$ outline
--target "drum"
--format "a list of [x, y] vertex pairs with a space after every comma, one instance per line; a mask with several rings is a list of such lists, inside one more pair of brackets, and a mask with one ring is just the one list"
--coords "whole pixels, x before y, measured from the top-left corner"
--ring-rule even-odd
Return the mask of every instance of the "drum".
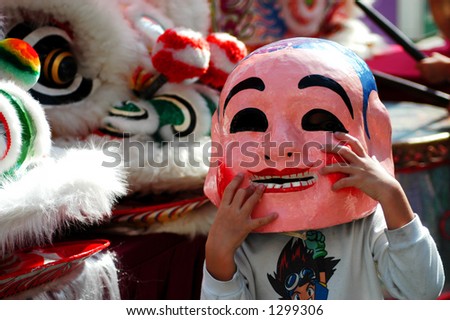
[[396, 170], [396, 177], [404, 188], [413, 209], [420, 217], [424, 225], [429, 229], [437, 244], [446, 270], [450, 270], [450, 217], [448, 213], [450, 209], [450, 120], [447, 109], [431, 105], [408, 102], [384, 102], [390, 115], [393, 129], [393, 153]]

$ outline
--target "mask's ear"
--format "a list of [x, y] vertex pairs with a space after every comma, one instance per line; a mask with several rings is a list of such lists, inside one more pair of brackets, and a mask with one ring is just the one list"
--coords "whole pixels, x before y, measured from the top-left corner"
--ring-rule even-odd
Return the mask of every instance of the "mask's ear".
[[370, 135], [370, 139], [367, 139], [368, 143], [368, 152], [370, 156], [375, 156], [377, 159], [390, 174], [394, 176], [394, 166], [392, 152], [392, 131], [390, 117], [386, 108], [380, 100], [377, 91], [372, 91], [369, 98], [369, 104], [367, 114], [367, 122]]
[[223, 163], [223, 147], [221, 143], [220, 134], [221, 131], [219, 125], [218, 120], [217, 109], [216, 112], [213, 114], [211, 128], [211, 143], [209, 159], [209, 169], [204, 186], [204, 191], [205, 195], [209, 198], [214, 205], [218, 206], [222, 197], [219, 193], [218, 183], [220, 172], [219, 168]]

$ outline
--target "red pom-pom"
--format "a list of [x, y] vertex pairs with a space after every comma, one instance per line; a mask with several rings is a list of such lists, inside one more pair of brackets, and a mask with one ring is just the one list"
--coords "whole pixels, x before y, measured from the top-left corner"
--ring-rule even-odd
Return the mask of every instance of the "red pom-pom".
[[204, 83], [216, 88], [222, 88], [229, 74], [233, 69], [237, 63], [247, 55], [247, 49], [244, 43], [232, 35], [225, 33], [212, 33], [206, 39], [210, 45], [211, 55], [211, 59], [209, 67], [206, 73], [199, 79]]
[[192, 30], [184, 28], [175, 28], [167, 30], [159, 37], [155, 46], [152, 51], [152, 62], [156, 70], [162, 74], [171, 82], [180, 82], [184, 80], [199, 77], [205, 73], [209, 65], [210, 56], [209, 45], [207, 41], [203, 38], [201, 34]]

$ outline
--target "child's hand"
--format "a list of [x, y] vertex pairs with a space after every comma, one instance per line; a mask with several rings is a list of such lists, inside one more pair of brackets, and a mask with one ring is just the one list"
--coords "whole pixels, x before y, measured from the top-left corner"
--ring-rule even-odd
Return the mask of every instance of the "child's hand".
[[375, 200], [379, 201], [383, 209], [388, 229], [396, 229], [402, 227], [413, 219], [414, 215], [407, 198], [399, 182], [384, 169], [377, 159], [368, 155], [358, 140], [350, 135], [336, 131], [335, 137], [346, 142], [348, 146], [342, 145], [335, 146], [329, 145], [324, 146], [324, 152], [336, 153], [347, 163], [336, 163], [322, 168], [321, 174], [338, 173], [342, 173], [348, 176], [337, 181], [332, 187], [333, 190], [339, 190], [348, 187], [354, 187], [359, 189]]
[[206, 266], [209, 273], [218, 280], [226, 281], [231, 279], [235, 271], [234, 256], [235, 252], [245, 239], [250, 232], [271, 222], [278, 217], [276, 213], [260, 218], [252, 219], [251, 214], [264, 192], [264, 185], [259, 185], [256, 187], [252, 185], [245, 189], [239, 187], [243, 179], [243, 175], [237, 175], [229, 184], [225, 189], [223, 195], [215, 220], [210, 230], [206, 246]]
[[339, 190], [348, 187], [355, 187], [359, 189], [375, 200], [382, 201], [385, 191], [390, 189], [394, 186], [396, 187], [398, 183], [395, 178], [390, 175], [374, 157], [370, 157], [366, 152], [359, 141], [351, 135], [340, 132], [336, 132], [334, 137], [347, 143], [344, 145], [324, 145], [324, 152], [333, 153], [337, 154], [346, 161], [343, 163], [336, 163], [322, 168], [321, 174], [338, 173], [342, 173], [348, 176], [337, 181], [332, 187], [333, 190]]
[[273, 214], [266, 217], [255, 219], [251, 218], [251, 214], [264, 192], [264, 185], [261, 184], [257, 186], [251, 185], [245, 189], [239, 187], [243, 179], [243, 175], [237, 175], [229, 184], [225, 189], [217, 214], [214, 224], [214, 232], [220, 232], [220, 237], [222, 241], [227, 242], [226, 244], [232, 250], [236, 250], [245, 239], [250, 232], [271, 222], [276, 216]]
[[417, 63], [417, 67], [425, 81], [431, 84], [438, 84], [446, 82], [450, 79], [450, 58], [446, 56], [436, 52], [434, 52], [431, 56], [424, 59]]

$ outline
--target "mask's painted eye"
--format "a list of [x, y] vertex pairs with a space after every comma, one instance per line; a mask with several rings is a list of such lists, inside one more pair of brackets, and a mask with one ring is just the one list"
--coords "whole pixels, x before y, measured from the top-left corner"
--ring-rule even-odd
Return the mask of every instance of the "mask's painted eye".
[[72, 41], [66, 32], [59, 28], [51, 26], [45, 26], [34, 28], [26, 23], [22, 23], [17, 25], [7, 33], [7, 37], [22, 39], [33, 47], [38, 54], [41, 64], [41, 75], [38, 82], [30, 91], [34, 98], [44, 105], [58, 105], [71, 103], [81, 101], [90, 95], [93, 90], [93, 82], [79, 74], [77, 61], [72, 51]]
[[244, 132], [246, 131], [261, 132], [265, 132], [268, 128], [268, 121], [266, 116], [264, 112], [256, 108], [246, 108], [236, 113], [231, 122], [230, 129], [230, 133]]
[[321, 109], [313, 109], [304, 115], [302, 119], [302, 128], [306, 131], [322, 131], [339, 132], [343, 132], [348, 133], [348, 131], [337, 117], [328, 111]]

